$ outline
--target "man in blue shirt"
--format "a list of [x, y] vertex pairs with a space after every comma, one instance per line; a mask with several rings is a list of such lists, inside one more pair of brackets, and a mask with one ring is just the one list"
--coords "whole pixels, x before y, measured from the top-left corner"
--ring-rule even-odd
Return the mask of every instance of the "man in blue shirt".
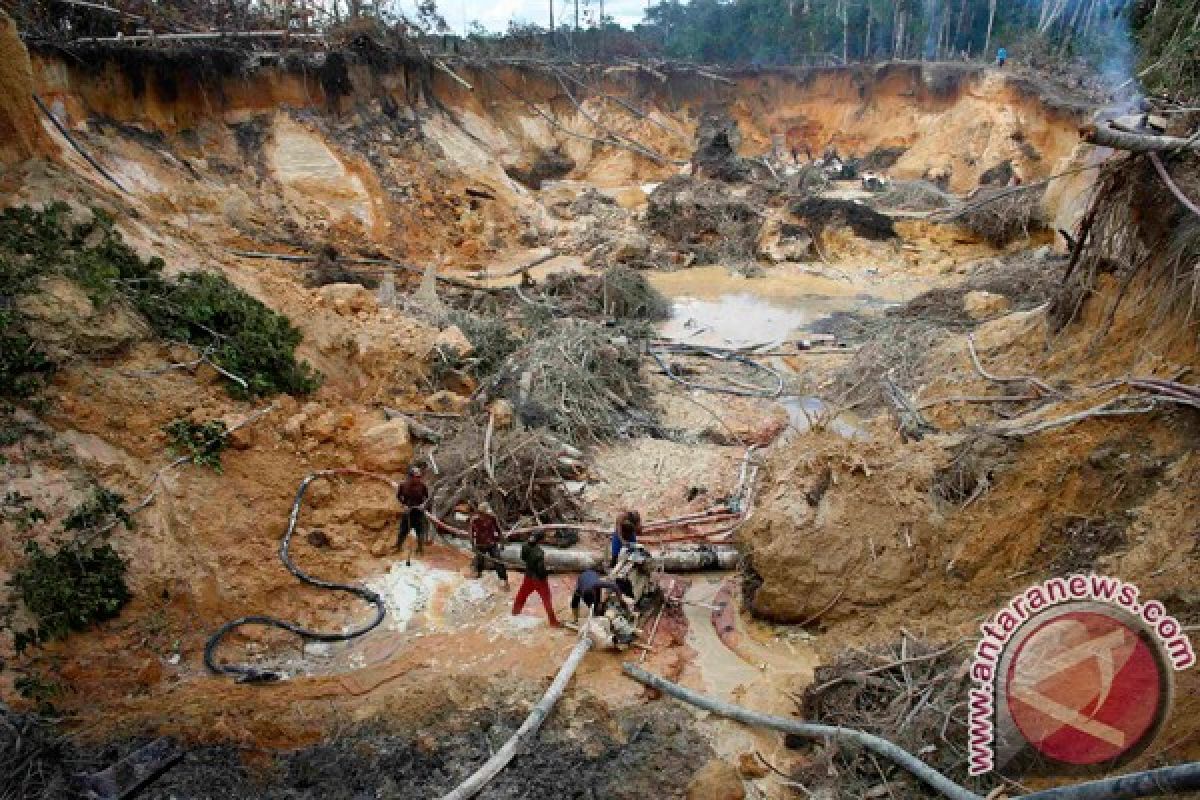
[[1000, 47], [997, 52], [997, 65], [1002, 68], [1004, 67], [1008, 57], [1007, 51], [1005, 47]]

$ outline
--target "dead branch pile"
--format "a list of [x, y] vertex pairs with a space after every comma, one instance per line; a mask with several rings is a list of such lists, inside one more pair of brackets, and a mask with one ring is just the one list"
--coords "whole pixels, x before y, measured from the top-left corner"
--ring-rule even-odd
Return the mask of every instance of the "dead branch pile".
[[915, 211], [937, 210], [950, 207], [954, 201], [954, 197], [929, 181], [916, 180], [912, 181], [895, 181], [888, 188], [874, 197], [871, 204], [878, 208]]
[[987, 492], [997, 474], [1011, 464], [1011, 445], [1002, 438], [985, 434], [981, 434], [968, 438], [954, 449], [952, 461], [936, 470], [930, 491], [935, 501], [943, 505], [958, 508], [966, 507]]
[[971, 200], [971, 205], [957, 215], [957, 223], [983, 238], [996, 247], [1003, 247], [1017, 240], [1028, 238], [1031, 234], [1046, 229], [1047, 223], [1042, 205], [1044, 188], [1015, 192], [1003, 189], [981, 190]]
[[1043, 543], [1039, 549], [1039, 563], [1049, 563], [1052, 573], [1062, 575], [1092, 571], [1101, 557], [1127, 544], [1126, 531], [1129, 524], [1129, 518], [1119, 513], [1101, 517], [1068, 516], [1052, 524], [1053, 536], [1043, 537]]
[[549, 429], [576, 446], [609, 440], [656, 428], [650, 409], [649, 395], [640, 375], [640, 353], [624, 335], [615, 335], [596, 323], [569, 318], [552, 322], [535, 338], [511, 355], [488, 391], [490, 395], [508, 398], [522, 423], [528, 427]]
[[839, 340], [862, 343], [851, 362], [836, 372], [832, 386], [848, 406], [879, 407], [886, 401], [881, 391], [881, 382], [888, 375], [902, 391], [910, 393], [926, 381], [925, 360], [934, 347], [945, 338], [947, 331], [942, 325], [919, 318], [907, 318], [894, 314], [879, 316], [860, 314], [838, 314], [826, 328], [837, 335]]
[[[1200, 218], [1190, 212], [1166, 186], [1147, 159], [1135, 155], [1101, 172], [1097, 182], [1093, 204], [1083, 219], [1077, 238], [1079, 242], [1067, 271], [1060, 296], [1054, 302], [1052, 318], [1057, 328], [1063, 327], [1077, 316], [1084, 302], [1095, 295], [1101, 274], [1115, 275], [1120, 288], [1105, 310], [1105, 327], [1096, 335], [1101, 337], [1126, 299], [1144, 305], [1157, 320], [1168, 314], [1179, 312], [1194, 322], [1200, 299], [1200, 272], [1194, 266], [1200, 262]], [[1187, 153], [1161, 159], [1163, 167], [1186, 196], [1200, 199], [1200, 155]], [[1137, 278], [1137, 297], [1127, 297]]]
[[510, 528], [520, 524], [579, 520], [581, 507], [578, 497], [568, 489], [566, 482], [576, 477], [582, 466], [575, 458], [579, 454], [543, 430], [488, 430], [488, 421], [471, 421], [437, 447], [436, 456], [439, 472], [433, 506], [435, 515], [446, 520], [452, 519], [454, 511], [464, 504], [485, 501], [490, 504], [503, 528]]
[[646, 218], [649, 228], [678, 250], [693, 255], [698, 263], [733, 263], [755, 260], [759, 233], [764, 220], [759, 210], [766, 207], [769, 198], [766, 189], [756, 186], [739, 195], [722, 183], [683, 176], [674, 176], [660, 184], [650, 195]]
[[[961, 642], [939, 647], [905, 633], [895, 645], [844, 651], [832, 665], [817, 668], [813, 685], [804, 693], [802, 717], [815, 722], [843, 726], [881, 736], [909, 752], [919, 754], [922, 761], [958, 783], [978, 789], [983, 785], [967, 776], [965, 699], [969, 686], [969, 675], [960, 668], [967, 653]], [[841, 797], [935, 797], [939, 796], [909, 773], [850, 742], [834, 742], [818, 749], [819, 756], [797, 774], [788, 776], [815, 791], [814, 785]]]
[[666, 319], [670, 313], [670, 304], [663, 294], [653, 287], [642, 273], [624, 266], [615, 266], [598, 275], [569, 272], [553, 274], [546, 279], [541, 288], [541, 297], [567, 316], [614, 318], [624, 320], [658, 321]]

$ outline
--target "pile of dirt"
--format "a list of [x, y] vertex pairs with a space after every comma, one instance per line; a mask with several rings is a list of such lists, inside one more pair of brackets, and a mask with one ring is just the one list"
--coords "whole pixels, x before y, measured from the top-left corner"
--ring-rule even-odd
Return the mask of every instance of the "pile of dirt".
[[907, 151], [908, 147], [898, 146], [878, 146], [860, 159], [859, 165], [862, 170], [878, 172], [886, 170], [894, 166]]
[[[750, 606], [755, 614], [774, 621], [795, 624], [819, 620], [822, 625], [854, 615], [857, 610], [917, 593], [938, 553], [929, 493], [933, 471], [947, 459], [941, 448], [923, 443], [910, 444], [903, 460], [896, 462], [894, 445], [878, 442], [850, 442], [829, 431], [806, 434], [801, 449], [785, 448], [770, 455], [755, 517], [739, 534], [749, 562], [762, 581], [753, 593]], [[878, 489], [878, 472], [886, 468], [887, 492]]]
[[532, 190], [540, 190], [544, 181], [557, 179], [567, 176], [575, 167], [575, 163], [570, 157], [558, 150], [548, 150], [537, 153], [528, 164], [506, 166], [505, 171], [512, 179]]

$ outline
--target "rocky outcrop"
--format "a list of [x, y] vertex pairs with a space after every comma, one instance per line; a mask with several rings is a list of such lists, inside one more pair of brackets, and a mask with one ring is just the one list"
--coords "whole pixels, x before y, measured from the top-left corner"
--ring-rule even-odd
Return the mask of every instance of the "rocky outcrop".
[[407, 422], [400, 417], [374, 426], [364, 432], [360, 441], [360, 460], [364, 467], [385, 472], [398, 472], [406, 469], [412, 460], [414, 452], [412, 438]]
[[42, 127], [38, 111], [32, 99], [34, 88], [28, 52], [19, 37], [15, 23], [4, 11], [0, 9], [0, 164], [16, 162], [38, 154], [52, 152], [53, 146]]

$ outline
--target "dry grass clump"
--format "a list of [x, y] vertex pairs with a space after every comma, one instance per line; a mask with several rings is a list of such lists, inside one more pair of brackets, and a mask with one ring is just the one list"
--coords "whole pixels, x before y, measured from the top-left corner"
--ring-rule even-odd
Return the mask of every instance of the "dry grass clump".
[[491, 396], [503, 396], [511, 402], [521, 422], [528, 427], [549, 429], [576, 446], [611, 440], [656, 427], [650, 410], [648, 390], [641, 381], [639, 352], [626, 336], [614, 334], [597, 323], [568, 318], [551, 322], [509, 358], [490, 390]]
[[958, 224], [983, 238], [995, 247], [1004, 247], [1015, 241], [1028, 238], [1031, 234], [1046, 229], [1047, 223], [1042, 205], [1044, 190], [1039, 188], [1015, 192], [1009, 189], [981, 190], [971, 201], [969, 205], [955, 217]]
[[872, 201], [873, 205], [879, 208], [914, 211], [938, 210], [950, 207], [954, 201], [954, 197], [931, 182], [922, 180], [913, 181], [896, 181], [889, 185], [887, 189], [875, 196]]

